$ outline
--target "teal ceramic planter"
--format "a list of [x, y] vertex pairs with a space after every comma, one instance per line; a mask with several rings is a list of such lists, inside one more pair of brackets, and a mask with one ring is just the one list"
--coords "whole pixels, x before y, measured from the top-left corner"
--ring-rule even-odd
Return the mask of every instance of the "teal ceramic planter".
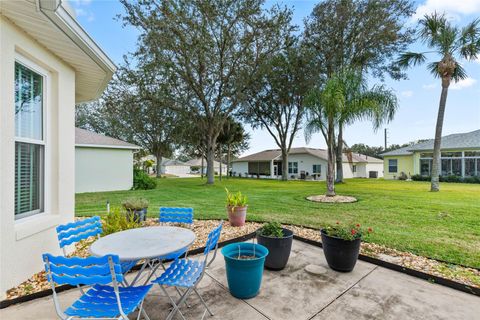
[[[262, 245], [242, 242], [243, 243], [233, 243], [226, 246], [221, 250], [225, 260], [226, 266], [226, 272], [227, 280], [230, 292], [235, 298], [246, 299], [254, 297], [259, 293], [261, 285], [265, 259], [269, 252], [267, 248]], [[254, 255], [254, 245], [255, 247], [255, 258], [246, 260], [238, 259], [239, 251], [241, 255], [252, 256]]]

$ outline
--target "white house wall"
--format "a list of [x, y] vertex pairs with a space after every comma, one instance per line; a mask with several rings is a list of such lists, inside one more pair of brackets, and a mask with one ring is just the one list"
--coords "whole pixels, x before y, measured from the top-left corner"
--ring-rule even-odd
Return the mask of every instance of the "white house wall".
[[171, 166], [162, 166], [162, 173], [177, 175], [182, 174], [189, 174], [190, 172], [190, 166], [184, 165], [186, 166], [178, 165], [173, 165]]
[[129, 149], [103, 148], [79, 147], [77, 145], [75, 153], [76, 161], [75, 172], [76, 178], [75, 189], [76, 193], [105, 191], [128, 190], [133, 186], [133, 152]]
[[[75, 159], [74, 147], [75, 143], [74, 120], [75, 96], [75, 71], [43, 47], [5, 18], [0, 15], [0, 151], [0, 299], [5, 298], [5, 291], [17, 285], [39, 271], [43, 270], [42, 253], [49, 252], [55, 254], [60, 254], [55, 228], [59, 224], [74, 221]], [[43, 213], [16, 220], [14, 218], [15, 153], [14, 72], [15, 60], [19, 55], [47, 71], [45, 116], [47, 124], [44, 130], [46, 143], [45, 156], [45, 209]]]
[[232, 171], [235, 176], [238, 176], [240, 173], [244, 178], [248, 173], [248, 162], [233, 162], [232, 165]]
[[378, 178], [383, 178], [384, 176], [384, 174], [383, 169], [384, 171], [383, 163], [368, 163], [366, 166], [366, 177], [369, 177], [369, 171], [376, 171], [378, 174]]
[[[304, 171], [310, 175], [312, 175], [313, 171], [313, 164], [321, 164], [321, 172], [319, 180], [325, 180], [326, 174], [327, 165], [327, 161], [313, 156], [309, 154], [294, 154], [288, 156], [288, 162], [298, 162], [298, 174], [293, 174], [289, 173], [288, 176], [289, 178], [293, 175], [297, 177], [300, 177], [301, 172]], [[279, 173], [281, 170], [279, 167]]]

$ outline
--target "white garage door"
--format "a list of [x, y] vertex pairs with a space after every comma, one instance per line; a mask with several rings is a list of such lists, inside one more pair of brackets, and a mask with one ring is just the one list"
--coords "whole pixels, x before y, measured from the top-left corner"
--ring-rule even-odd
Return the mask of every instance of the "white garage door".
[[188, 166], [167, 166], [166, 169], [166, 173], [171, 174], [177, 175], [180, 174], [186, 174], [190, 173], [190, 167]]

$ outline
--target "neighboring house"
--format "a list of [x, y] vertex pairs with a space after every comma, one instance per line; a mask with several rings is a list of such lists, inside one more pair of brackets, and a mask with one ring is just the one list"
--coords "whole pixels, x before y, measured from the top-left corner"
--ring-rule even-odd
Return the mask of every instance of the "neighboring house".
[[[480, 130], [472, 131], [473, 132], [453, 134], [442, 137], [441, 144], [441, 168], [440, 175], [444, 176], [453, 175], [464, 177], [475, 176], [480, 176]], [[384, 175], [386, 179], [398, 179], [402, 172], [408, 177], [418, 174], [424, 176], [430, 176], [432, 168], [433, 149], [434, 139], [421, 143], [391, 151], [382, 154], [384, 158]]]
[[[203, 163], [201, 158], [196, 158], [198, 159], [193, 159], [186, 162], [187, 165], [189, 165], [192, 173], [204, 174], [204, 176], [207, 172], [207, 163], [206, 159], [203, 159]], [[219, 161], [214, 161], [214, 170], [215, 174], [219, 174], [220, 172], [220, 167], [221, 165], [222, 174], [226, 175], [227, 173], [227, 165], [224, 163], [221, 164]]]
[[133, 184], [133, 154], [140, 149], [140, 147], [120, 140], [75, 127], [75, 193], [105, 191], [128, 190], [132, 188]]
[[4, 299], [6, 290], [17, 285], [43, 268], [42, 253], [60, 254], [55, 226], [75, 220], [75, 103], [96, 100], [105, 88], [115, 70], [115, 65], [79, 25], [67, 3], [59, 0], [42, 0], [32, 1], [0, 1], [0, 207], [0, 300]]
[[183, 162], [178, 160], [173, 160], [165, 158], [162, 160], [161, 167], [161, 173], [163, 174], [182, 175], [189, 174], [191, 170], [190, 171], [190, 166]]
[[[291, 148], [288, 158], [288, 174], [289, 178], [307, 178], [311, 177], [318, 180], [326, 180], [327, 158], [327, 150], [302, 147], [299, 148]], [[271, 150], [267, 150], [237, 159], [232, 161], [232, 173], [236, 176], [259, 176], [263, 178], [279, 178], [282, 174], [282, 158], [280, 149], [275, 149]], [[383, 177], [383, 160], [355, 153], [343, 154], [343, 170], [344, 178], [354, 178]]]

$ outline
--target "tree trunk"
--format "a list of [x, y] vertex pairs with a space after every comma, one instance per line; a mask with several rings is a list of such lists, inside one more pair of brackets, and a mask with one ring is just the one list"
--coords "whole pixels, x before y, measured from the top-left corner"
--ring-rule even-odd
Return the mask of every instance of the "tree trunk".
[[335, 182], [338, 183], [342, 183], [343, 181], [343, 126], [339, 125], [338, 139], [336, 149], [336, 177]]
[[204, 156], [202, 153], [201, 158], [201, 170], [200, 168], [201, 174], [201, 178], [203, 181], [204, 173]]
[[288, 154], [286, 150], [286, 147], [282, 147], [282, 179], [283, 181], [287, 181], [288, 179]]
[[214, 165], [215, 145], [214, 141], [210, 141], [212, 140], [208, 138], [206, 154], [207, 168], [207, 184], [214, 184]]
[[232, 169], [230, 169], [231, 153], [231, 146], [232, 145], [228, 144], [227, 151], [227, 180], [230, 175], [230, 170]]
[[221, 146], [220, 144], [218, 148], [219, 160], [219, 180], [222, 181], [222, 159]]
[[162, 160], [163, 158], [161, 153], [159, 152], [158, 151], [155, 155], [156, 159], [156, 177], [159, 178], [161, 177], [161, 166]]
[[448, 88], [450, 83], [449, 79], [442, 79], [442, 88], [436, 125], [434, 145], [433, 154], [432, 166], [431, 181], [431, 191], [436, 192], [440, 190], [439, 181], [439, 177], [441, 165], [441, 140], [445, 109], [446, 109], [446, 103], [448, 92]]
[[327, 140], [328, 155], [327, 174], [326, 179], [327, 189], [326, 196], [335, 196], [335, 189], [334, 184], [335, 176], [334, 178], [335, 172], [335, 141], [334, 128], [333, 119], [329, 119], [329, 123], [327, 135], [328, 141]]

